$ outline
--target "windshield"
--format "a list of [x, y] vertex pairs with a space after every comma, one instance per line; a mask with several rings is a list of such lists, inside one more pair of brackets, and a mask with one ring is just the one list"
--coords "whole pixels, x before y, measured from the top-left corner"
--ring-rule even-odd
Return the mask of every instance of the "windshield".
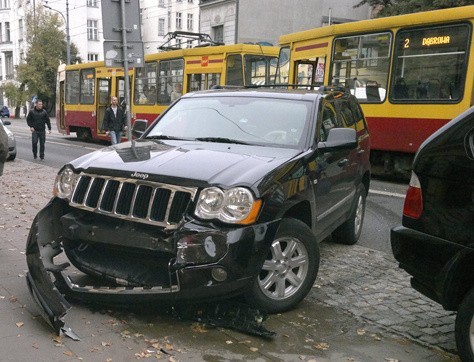
[[311, 110], [311, 102], [298, 100], [242, 97], [232, 97], [196, 98], [182, 99], [171, 108], [149, 132], [145, 138], [156, 138], [197, 139], [210, 142], [243, 143], [248, 144], [268, 144], [296, 148], [300, 147], [304, 144], [309, 115]]

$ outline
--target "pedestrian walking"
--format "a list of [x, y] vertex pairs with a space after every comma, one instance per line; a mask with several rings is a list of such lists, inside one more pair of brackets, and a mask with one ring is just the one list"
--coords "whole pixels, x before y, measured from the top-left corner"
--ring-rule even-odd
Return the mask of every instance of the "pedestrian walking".
[[39, 155], [41, 160], [43, 160], [45, 155], [46, 125], [50, 134], [51, 132], [51, 125], [49, 117], [47, 111], [43, 107], [43, 103], [41, 99], [37, 99], [34, 108], [28, 113], [27, 118], [27, 123], [32, 133], [32, 150], [34, 159], [37, 159], [37, 150], [38, 140], [40, 145]]
[[8, 154], [9, 149], [8, 142], [8, 136], [4, 128], [4, 124], [0, 121], [0, 176], [3, 174], [4, 164], [8, 157], [9, 153]]
[[106, 134], [110, 136], [112, 144], [116, 144], [121, 142], [122, 132], [127, 130], [125, 113], [122, 108], [118, 106], [118, 98], [114, 96], [111, 99], [111, 104], [106, 110], [104, 115], [103, 124]]

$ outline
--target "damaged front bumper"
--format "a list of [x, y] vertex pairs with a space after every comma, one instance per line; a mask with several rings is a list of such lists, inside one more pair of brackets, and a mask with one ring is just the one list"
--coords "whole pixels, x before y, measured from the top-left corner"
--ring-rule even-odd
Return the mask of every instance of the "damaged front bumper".
[[32, 295], [41, 308], [42, 314], [58, 335], [62, 333], [74, 339], [78, 339], [65, 320], [66, 313], [71, 307], [66, 298], [75, 298], [80, 300], [118, 304], [158, 302], [174, 303], [183, 302], [196, 302], [226, 298], [241, 293], [258, 274], [278, 228], [279, 221], [236, 228], [223, 228], [191, 220], [184, 222], [175, 230], [167, 231], [162, 228], [115, 219], [70, 207], [65, 201], [54, 197], [35, 217], [28, 238], [26, 250], [28, 268], [27, 283]]

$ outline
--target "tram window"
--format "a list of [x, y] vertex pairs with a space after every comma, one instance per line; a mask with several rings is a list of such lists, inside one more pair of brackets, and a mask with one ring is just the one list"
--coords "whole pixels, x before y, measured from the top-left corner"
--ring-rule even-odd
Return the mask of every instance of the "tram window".
[[279, 84], [287, 84], [289, 81], [288, 76], [289, 78], [289, 73], [290, 61], [289, 63], [290, 55], [290, 48], [288, 47], [284, 47], [280, 49], [280, 51], [276, 74], [276, 83]]
[[220, 73], [203, 73], [201, 74], [188, 74], [188, 91], [195, 91], [211, 89], [214, 85], [218, 85], [220, 80]]
[[80, 71], [80, 104], [94, 104], [95, 84], [95, 73], [93, 69], [85, 69]]
[[76, 71], [67, 71], [66, 74], [65, 100], [66, 104], [79, 104], [80, 90], [79, 84], [80, 86], [79, 77], [79, 70], [74, 70]]
[[244, 85], [242, 59], [240, 53], [235, 55], [229, 55], [227, 58], [226, 81], [226, 85], [233, 85], [240, 86]]
[[184, 77], [184, 63], [183, 59], [177, 59], [173, 60], [159, 61], [158, 96], [158, 104], [170, 104], [172, 100], [172, 94], [177, 94], [178, 90], [181, 89]]
[[245, 80], [247, 85], [252, 84], [259, 85], [266, 84], [270, 84], [274, 82], [276, 72], [277, 58], [275, 57], [270, 57], [254, 55], [244, 55], [245, 67]]
[[110, 83], [109, 79], [99, 79], [98, 81], [99, 105], [107, 105], [110, 100], [109, 98], [110, 90]]
[[136, 68], [135, 72], [134, 85], [134, 104], [145, 104], [152, 105], [156, 104], [157, 96], [157, 62], [152, 62], [150, 63], [146, 63], [145, 67], [140, 68]]
[[[337, 38], [334, 43], [332, 58], [332, 67], [330, 83], [334, 85], [345, 87], [363, 103], [376, 103], [385, 101], [388, 80], [390, 57], [390, 48], [392, 40], [392, 34], [387, 32], [366, 35]], [[365, 88], [368, 83], [370, 88]]]
[[394, 61], [391, 84], [390, 100], [397, 103], [448, 103], [457, 102], [462, 99], [467, 65], [467, 53], [471, 29], [467, 24], [437, 26], [399, 31], [396, 36]]
[[295, 65], [296, 67], [295, 72], [296, 78], [294, 83], [299, 84], [306, 85], [315, 85], [319, 86], [323, 84], [324, 79], [325, 57], [319, 57], [303, 61], [298, 61]]

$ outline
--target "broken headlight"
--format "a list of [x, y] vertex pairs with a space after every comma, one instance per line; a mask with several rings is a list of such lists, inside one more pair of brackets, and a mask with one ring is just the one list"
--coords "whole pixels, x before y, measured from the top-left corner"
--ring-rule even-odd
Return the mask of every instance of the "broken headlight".
[[197, 217], [204, 219], [217, 219], [223, 222], [229, 223], [248, 224], [254, 223], [260, 210], [261, 200], [255, 200], [253, 195], [250, 190], [242, 187], [238, 187], [227, 190], [222, 190], [216, 187], [210, 187], [201, 191], [196, 207], [195, 213]]
[[56, 197], [65, 199], [69, 199], [72, 195], [74, 188], [79, 177], [73, 170], [70, 166], [66, 166], [57, 174], [54, 185], [53, 193]]

